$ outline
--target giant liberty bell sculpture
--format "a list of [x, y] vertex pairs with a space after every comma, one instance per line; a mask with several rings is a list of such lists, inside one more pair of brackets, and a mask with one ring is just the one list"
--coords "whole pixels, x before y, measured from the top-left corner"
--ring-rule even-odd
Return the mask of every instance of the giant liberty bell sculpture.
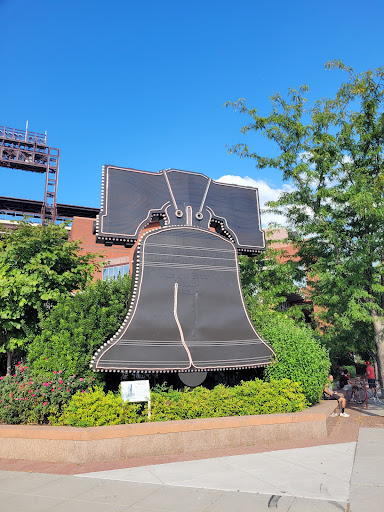
[[[134, 255], [132, 299], [128, 313], [118, 332], [96, 352], [92, 362], [93, 369], [99, 371], [180, 372], [180, 378], [184, 372], [248, 368], [268, 365], [273, 356], [272, 350], [255, 330], [247, 314], [240, 285], [237, 252], [253, 256], [265, 248], [264, 234], [260, 226], [258, 191], [253, 188], [215, 182], [202, 174], [171, 169], [154, 173], [105, 165], [103, 169], [101, 211], [96, 223], [96, 241], [107, 245], [118, 244], [130, 247], [138, 241]], [[140, 234], [144, 227], [157, 220], [159, 228]]]

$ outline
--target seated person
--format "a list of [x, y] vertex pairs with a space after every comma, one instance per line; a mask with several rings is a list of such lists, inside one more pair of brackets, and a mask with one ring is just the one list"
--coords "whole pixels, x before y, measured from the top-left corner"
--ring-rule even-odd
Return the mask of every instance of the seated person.
[[[349, 414], [345, 413], [346, 401], [345, 397], [333, 392], [332, 387], [333, 379], [333, 375], [329, 373], [328, 380], [328, 381], [324, 389], [323, 395], [325, 400], [337, 400], [339, 405], [341, 406], [341, 411], [340, 416], [345, 417], [349, 417]], [[335, 412], [330, 416], [337, 416], [338, 414], [339, 413]]]
[[349, 374], [348, 370], [345, 369], [340, 377], [339, 381], [340, 389], [343, 389], [344, 391], [348, 391], [352, 390], [352, 386], [349, 382]]

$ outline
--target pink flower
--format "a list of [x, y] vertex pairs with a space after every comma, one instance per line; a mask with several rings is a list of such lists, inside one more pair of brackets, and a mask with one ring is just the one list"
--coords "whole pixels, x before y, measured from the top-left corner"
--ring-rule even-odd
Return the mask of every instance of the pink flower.
[[63, 382], [63, 380], [60, 380], [59, 383], [62, 384]]
[[47, 387], [48, 385], [48, 383], [43, 382], [43, 385]]
[[67, 389], [67, 392], [70, 392], [70, 389]]
[[45, 358], [45, 362], [46, 361], [49, 359]]
[[14, 396], [13, 395], [13, 393], [10, 393], [10, 397]]
[[45, 396], [45, 393], [42, 393], [43, 396]]
[[18, 384], [18, 381], [16, 381], [15, 384]]
[[54, 388], [52, 388], [51, 391], [54, 392]]
[[0, 380], [3, 380], [4, 377], [2, 376], [1, 375]]
[[56, 388], [59, 390], [62, 388], [60, 387]]
[[25, 398], [25, 401], [29, 400], [27, 399], [29, 398]]
[[59, 372], [55, 371], [52, 373], [56, 374]]
[[44, 401], [43, 406], [47, 405], [48, 402], [45, 402]]
[[62, 373], [61, 369], [59, 372], [60, 373]]
[[30, 395], [33, 397], [36, 395], [34, 394]]
[[32, 393], [31, 389], [30, 391], [29, 389], [28, 393]]
[[82, 392], [83, 393], [85, 393], [84, 389]]
[[80, 381], [83, 381], [84, 379], [85, 378], [80, 378]]

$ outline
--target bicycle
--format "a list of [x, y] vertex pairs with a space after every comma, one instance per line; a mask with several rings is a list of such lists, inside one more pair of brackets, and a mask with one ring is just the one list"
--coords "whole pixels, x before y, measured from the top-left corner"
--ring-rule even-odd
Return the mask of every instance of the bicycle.
[[365, 403], [366, 407], [368, 407], [369, 399], [373, 399], [375, 402], [383, 403], [377, 396], [377, 387], [376, 389], [376, 393], [373, 392], [372, 388], [367, 388], [367, 383], [365, 379], [352, 385], [352, 392], [350, 402], [354, 402], [358, 405]]
[[368, 388], [367, 391], [367, 399], [374, 399], [372, 400], [379, 402], [380, 404], [384, 404], [383, 403], [378, 397], [378, 388], [378, 384], [376, 381], [375, 386], [377, 387], [373, 388]]
[[364, 391], [363, 387], [360, 382], [360, 384], [353, 385], [350, 400], [348, 401], [358, 404], [363, 404], [366, 400]]

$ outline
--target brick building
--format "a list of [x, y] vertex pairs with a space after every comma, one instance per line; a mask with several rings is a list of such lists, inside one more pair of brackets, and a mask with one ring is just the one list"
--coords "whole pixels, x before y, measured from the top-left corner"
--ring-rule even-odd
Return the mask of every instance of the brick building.
[[[100, 255], [99, 260], [103, 262], [103, 268], [94, 273], [94, 279], [104, 279], [116, 277], [127, 273], [131, 274], [134, 253], [137, 243], [129, 249], [122, 245], [104, 245], [96, 242], [96, 238], [94, 232], [94, 226], [95, 218], [90, 218], [78, 217], [74, 216], [69, 237], [71, 241], [80, 240], [81, 253], [91, 252]], [[148, 225], [142, 232], [161, 226], [157, 221]]]

